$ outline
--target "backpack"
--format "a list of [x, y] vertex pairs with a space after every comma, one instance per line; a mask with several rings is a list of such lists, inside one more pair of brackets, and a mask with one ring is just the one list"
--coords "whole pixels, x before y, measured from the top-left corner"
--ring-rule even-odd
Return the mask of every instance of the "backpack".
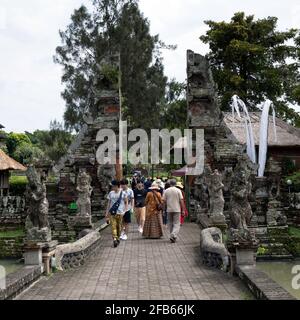
[[114, 216], [115, 215], [116, 215], [122, 199], [123, 191], [122, 192], [121, 190], [120, 195], [118, 199], [112, 206], [109, 210], [109, 213]]

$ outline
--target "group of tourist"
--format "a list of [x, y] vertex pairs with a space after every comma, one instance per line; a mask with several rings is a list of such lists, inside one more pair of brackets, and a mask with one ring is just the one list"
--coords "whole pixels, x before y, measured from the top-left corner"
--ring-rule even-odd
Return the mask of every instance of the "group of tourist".
[[119, 245], [121, 240], [128, 240], [129, 226], [133, 212], [134, 212], [138, 227], [138, 231], [143, 237], [153, 239], [160, 239], [164, 234], [164, 230], [169, 224], [170, 238], [171, 243], [176, 243], [180, 228], [188, 214], [185, 202], [184, 192], [184, 188], [181, 182], [178, 182], [174, 179], [169, 179], [164, 182], [159, 177], [153, 181], [150, 177], [146, 179], [137, 174], [132, 177], [131, 188], [128, 180], [124, 179], [120, 181], [114, 180], [111, 183], [111, 190], [107, 197], [108, 201], [106, 213], [106, 218], [111, 227], [114, 248]]

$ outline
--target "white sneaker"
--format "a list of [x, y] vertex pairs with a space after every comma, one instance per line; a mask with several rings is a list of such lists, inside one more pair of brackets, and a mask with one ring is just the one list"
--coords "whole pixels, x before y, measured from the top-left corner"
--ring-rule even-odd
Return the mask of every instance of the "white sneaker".
[[122, 230], [120, 237], [121, 238], [123, 238], [125, 234], [124, 230], [123, 232]]
[[128, 237], [125, 233], [121, 239], [125, 241], [129, 238]]
[[143, 228], [141, 227], [139, 227], [139, 231], [142, 235], [143, 232]]

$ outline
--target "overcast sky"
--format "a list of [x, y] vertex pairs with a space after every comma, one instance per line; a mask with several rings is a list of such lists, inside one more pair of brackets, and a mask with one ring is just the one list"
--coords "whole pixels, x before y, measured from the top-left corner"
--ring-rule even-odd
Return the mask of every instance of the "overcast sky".
[[[60, 44], [58, 29], [64, 29], [69, 22], [71, 13], [82, 4], [88, 4], [90, 0], [0, 0], [0, 123], [6, 127], [6, 131], [22, 132], [26, 130], [47, 129], [51, 120], [56, 119], [61, 121], [64, 110], [64, 102], [59, 94], [62, 90], [61, 79], [61, 67], [54, 64], [52, 59], [56, 46]], [[294, 0], [162, 0], [140, 0], [141, 9], [151, 22], [151, 32], [155, 34], [159, 33], [162, 40], [169, 44], [178, 44], [178, 50], [164, 53], [165, 72], [169, 78], [176, 78], [181, 81], [185, 80], [186, 58], [186, 50], [191, 49], [204, 55], [207, 51], [207, 47], [200, 42], [199, 36], [205, 33], [204, 20], [229, 20], [235, 11], [244, 11], [248, 14], [255, 14], [257, 18], [276, 15], [279, 19], [279, 29], [284, 30], [291, 27], [300, 28], [300, 0]]]

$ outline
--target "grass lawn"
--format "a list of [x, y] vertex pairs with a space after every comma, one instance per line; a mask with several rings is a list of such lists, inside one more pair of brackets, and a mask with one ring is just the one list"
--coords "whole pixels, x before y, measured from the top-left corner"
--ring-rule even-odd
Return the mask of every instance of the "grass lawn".
[[23, 229], [17, 229], [19, 230], [5, 231], [0, 231], [0, 238], [11, 238], [20, 237], [25, 235], [25, 233]]
[[21, 176], [11, 175], [9, 179], [9, 183], [12, 184], [27, 184], [28, 182], [28, 180], [26, 176]]
[[300, 228], [293, 227], [289, 227], [289, 234], [292, 236], [296, 236], [294, 237], [300, 238]]

